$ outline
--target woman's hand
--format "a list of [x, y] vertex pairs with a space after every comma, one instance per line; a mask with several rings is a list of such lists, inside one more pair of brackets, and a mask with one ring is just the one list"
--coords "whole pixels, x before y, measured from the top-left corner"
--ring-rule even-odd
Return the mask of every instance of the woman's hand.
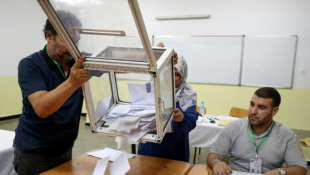
[[[178, 56], [176, 52], [174, 50], [174, 59], [173, 57], [174, 64], [175, 66], [178, 62]], [[156, 47], [165, 47], [165, 45], [161, 42], [157, 44]]]
[[184, 116], [182, 112], [181, 113], [180, 109], [176, 108], [177, 109], [173, 109], [174, 114], [173, 115], [173, 120], [176, 122], [181, 122], [183, 120]]
[[156, 47], [165, 47], [163, 43], [161, 42], [157, 44]]

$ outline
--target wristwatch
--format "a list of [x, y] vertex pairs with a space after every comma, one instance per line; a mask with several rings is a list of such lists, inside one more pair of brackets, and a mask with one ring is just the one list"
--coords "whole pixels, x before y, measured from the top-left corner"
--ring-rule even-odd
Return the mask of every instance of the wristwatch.
[[282, 168], [278, 168], [279, 173], [282, 175], [286, 175], [286, 173], [284, 169]]

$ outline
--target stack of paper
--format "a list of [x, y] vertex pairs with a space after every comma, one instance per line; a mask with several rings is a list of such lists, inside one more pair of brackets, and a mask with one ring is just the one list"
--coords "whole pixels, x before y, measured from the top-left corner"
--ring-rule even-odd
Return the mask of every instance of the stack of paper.
[[[134, 141], [138, 140], [144, 135], [148, 132], [156, 129], [156, 120], [154, 100], [154, 92], [151, 87], [149, 83], [147, 84], [132, 84], [128, 83], [129, 92], [132, 104], [119, 104], [110, 111], [102, 120], [103, 120], [108, 122], [112, 124], [108, 128], [110, 132], [118, 133], [126, 136]], [[102, 101], [108, 101], [107, 99]]]

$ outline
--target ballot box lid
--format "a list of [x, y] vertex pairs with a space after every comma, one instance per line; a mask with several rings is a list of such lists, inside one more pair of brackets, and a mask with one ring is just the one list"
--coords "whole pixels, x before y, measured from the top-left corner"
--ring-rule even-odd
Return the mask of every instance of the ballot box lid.
[[149, 65], [149, 69], [152, 70], [156, 69], [156, 60], [143, 20], [137, 0], [87, 0], [79, 1], [51, 0], [38, 0], [39, 3], [57, 32], [69, 50], [74, 59], [78, 59], [82, 54], [87, 56], [86, 62], [89, 60], [106, 63], [107, 64], [118, 64], [130, 61]]

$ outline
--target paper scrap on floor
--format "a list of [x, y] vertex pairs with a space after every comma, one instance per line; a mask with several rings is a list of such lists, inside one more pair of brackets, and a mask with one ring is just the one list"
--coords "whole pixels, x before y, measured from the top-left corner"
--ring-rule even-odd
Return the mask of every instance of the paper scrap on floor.
[[[102, 158], [109, 157], [109, 161], [113, 161], [122, 153], [124, 152], [116, 150], [109, 148], [103, 148], [105, 149], [93, 152], [87, 152], [87, 155], [93, 156], [98, 158]], [[127, 153], [126, 154], [127, 158], [129, 159], [135, 157], [135, 155]]]

